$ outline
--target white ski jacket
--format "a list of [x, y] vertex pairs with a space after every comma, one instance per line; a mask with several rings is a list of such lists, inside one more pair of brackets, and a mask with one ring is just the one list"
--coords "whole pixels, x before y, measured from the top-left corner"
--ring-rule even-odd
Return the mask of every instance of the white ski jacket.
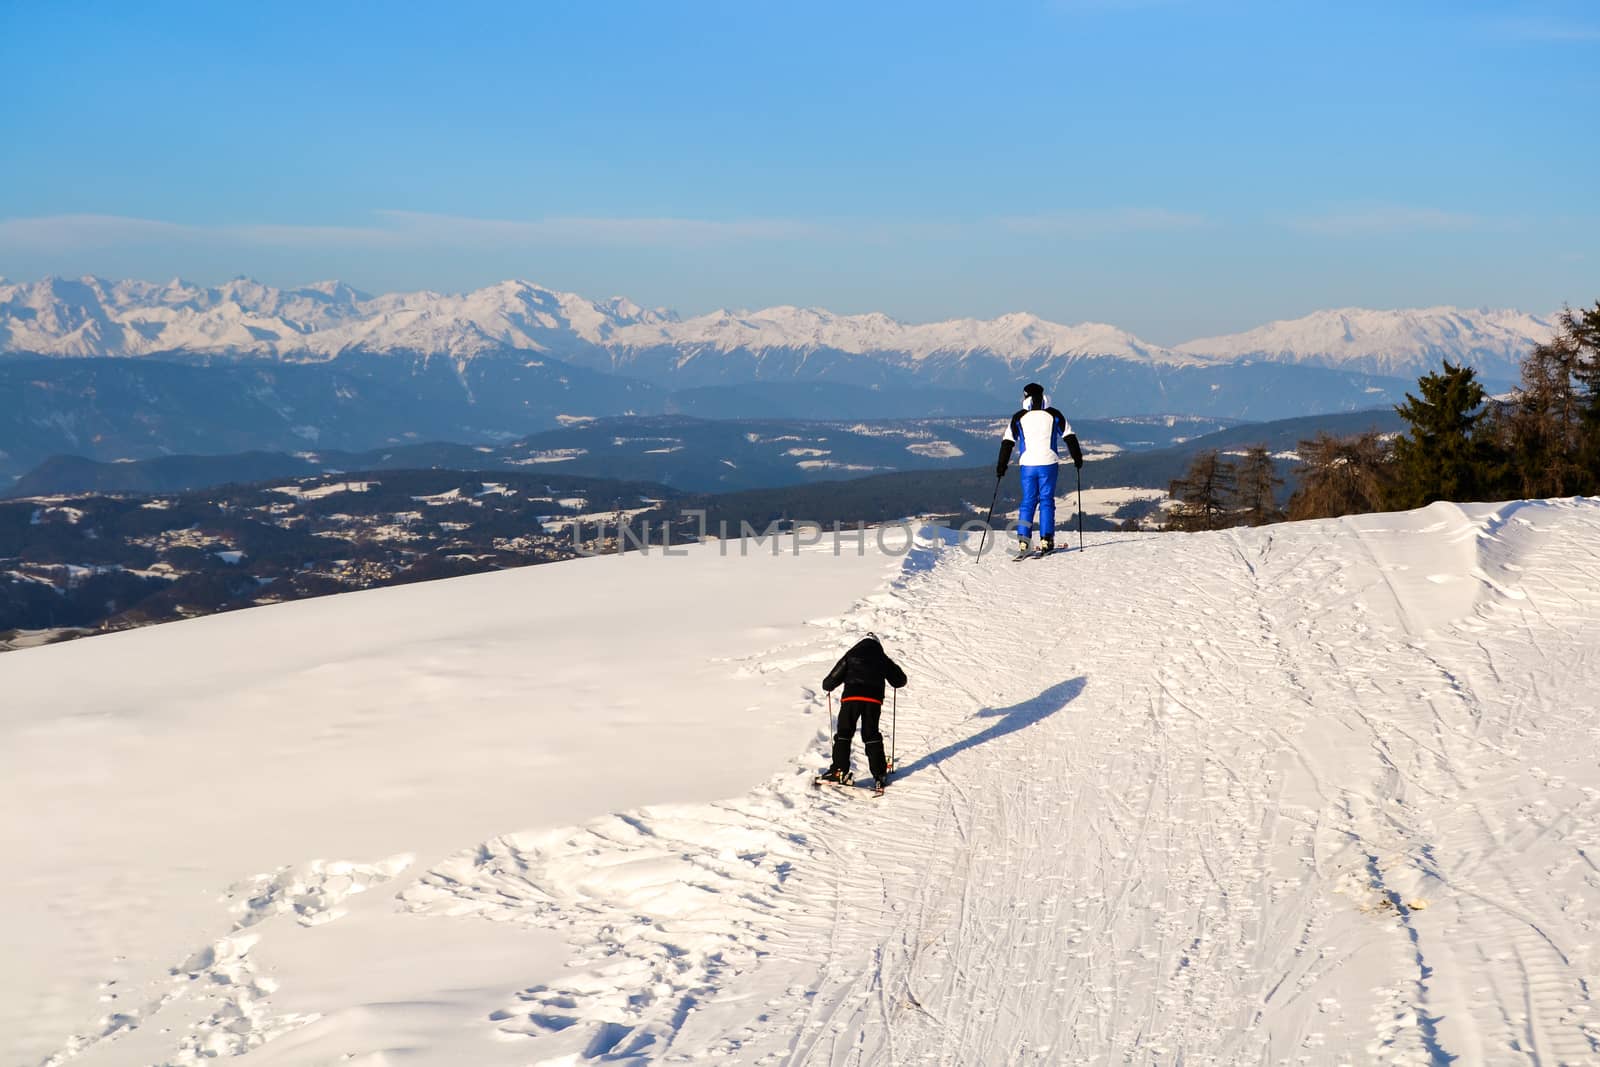
[[1003, 472], [1008, 465], [1014, 448], [1018, 451], [1018, 463], [1022, 466], [1043, 466], [1057, 464], [1061, 458], [1061, 447], [1065, 444], [1075, 464], [1082, 466], [1081, 453], [1077, 439], [1064, 415], [1049, 405], [1048, 395], [1042, 393], [1037, 397], [1024, 395], [1024, 407], [1012, 416], [1003, 437], [997, 470]]

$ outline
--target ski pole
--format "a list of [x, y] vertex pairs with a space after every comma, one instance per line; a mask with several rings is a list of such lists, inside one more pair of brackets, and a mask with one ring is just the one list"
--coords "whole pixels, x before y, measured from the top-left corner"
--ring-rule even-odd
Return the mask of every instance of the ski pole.
[[980, 548], [976, 558], [980, 561], [992, 519], [992, 515], [997, 499], [1002, 476], [997, 474], [995, 488], [986, 517], [984, 530], [980, 540]]
[[896, 749], [895, 741], [897, 718], [897, 689], [892, 688], [891, 753], [887, 769], [892, 772], [895, 768], [896, 763], [895, 759]]
[[1080, 540], [1080, 552], [1083, 551], [1083, 517], [1082, 502], [1081, 467], [1074, 466], [1077, 476], [1078, 525]]

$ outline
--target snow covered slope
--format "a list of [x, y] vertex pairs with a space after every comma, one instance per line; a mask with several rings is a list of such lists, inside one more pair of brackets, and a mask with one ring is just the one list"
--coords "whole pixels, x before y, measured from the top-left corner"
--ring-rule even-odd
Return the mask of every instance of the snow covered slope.
[[[629, 554], [283, 605], [113, 635], [83, 654], [61, 645], [0, 657], [0, 853], [10, 860], [0, 886], [0, 1064], [35, 1064], [79, 1050], [85, 1063], [189, 1062], [209, 1050], [242, 1051], [291, 1026], [299, 1013], [266, 994], [275, 981], [303, 996], [328, 989], [330, 1026], [362, 1028], [367, 1017], [405, 1015], [384, 998], [432, 1002], [444, 1029], [483, 1019], [514, 989], [562, 966], [556, 939], [397, 916], [393, 892], [467, 843], [507, 830], [568, 822], [663, 799], [711, 800], [750, 789], [821, 729], [792, 679], [760, 652], [772, 641], [828, 640], [803, 624], [870, 593], [905, 562], [876, 553], [835, 557], [822, 546], [774, 558], [768, 545], [746, 557], [693, 547], [689, 558]], [[491, 1063], [498, 1047], [488, 1024], [462, 1049], [440, 1036], [439, 1063]], [[303, 951], [311, 951], [303, 976], [265, 954]], [[370, 1050], [403, 1041], [386, 1021]], [[344, 946], [330, 955], [315, 934], [329, 934]], [[485, 949], [463, 957], [462, 935]]]
[[[244, 1051], [261, 1064], [693, 1062], [788, 1063], [1429, 1063], [1581, 1063], [1600, 1057], [1591, 978], [1597, 971], [1600, 689], [1600, 500], [1457, 506], [1195, 536], [1103, 534], [1086, 551], [1018, 565], [928, 541], [904, 561], [815, 549], [793, 556], [604, 559], [286, 605], [0, 658], [0, 846], [16, 863], [0, 887], [7, 1062], [155, 1063]], [[862, 629], [875, 628], [912, 677], [897, 712], [900, 770], [887, 798], [811, 790], [828, 714], [815, 680]]]
[[1512, 310], [1436, 308], [1385, 311], [1354, 308], [1319, 311], [1295, 320], [1278, 321], [1239, 334], [1190, 341], [1176, 347], [1180, 352], [1230, 360], [1249, 359], [1310, 364], [1412, 379], [1437, 368], [1443, 359], [1477, 367], [1484, 378], [1512, 383], [1518, 379], [1520, 360], [1533, 345], [1549, 340], [1555, 330], [1550, 319]]

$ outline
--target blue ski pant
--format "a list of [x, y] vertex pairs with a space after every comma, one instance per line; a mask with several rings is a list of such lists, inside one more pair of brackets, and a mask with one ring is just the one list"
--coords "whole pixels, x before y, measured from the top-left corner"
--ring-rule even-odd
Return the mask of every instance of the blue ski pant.
[[1053, 538], [1055, 527], [1055, 493], [1059, 464], [1052, 463], [1044, 465], [1020, 467], [1022, 498], [1018, 518], [1017, 533], [1020, 538], [1029, 539], [1034, 512], [1037, 507], [1039, 519], [1039, 530], [1042, 537]]

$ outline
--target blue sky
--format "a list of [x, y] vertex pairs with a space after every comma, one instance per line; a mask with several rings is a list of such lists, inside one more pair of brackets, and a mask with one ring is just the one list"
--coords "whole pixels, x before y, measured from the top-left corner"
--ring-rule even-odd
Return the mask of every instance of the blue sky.
[[216, 281], [243, 273], [280, 285], [338, 276], [368, 290], [469, 288], [507, 277], [693, 312], [791, 302], [925, 319], [1027, 310], [1061, 321], [1107, 320], [1166, 344], [1330, 306], [1493, 305], [1543, 310], [1600, 297], [1600, 139], [1591, 135], [1600, 96], [1600, 5], [1592, 3], [1257, 3], [1198, 0], [1058, 0], [1017, 5], [638, 3], [209, 5], [0, 3], [0, 60], [9, 105], [0, 111], [0, 274], [19, 280], [57, 273]]

